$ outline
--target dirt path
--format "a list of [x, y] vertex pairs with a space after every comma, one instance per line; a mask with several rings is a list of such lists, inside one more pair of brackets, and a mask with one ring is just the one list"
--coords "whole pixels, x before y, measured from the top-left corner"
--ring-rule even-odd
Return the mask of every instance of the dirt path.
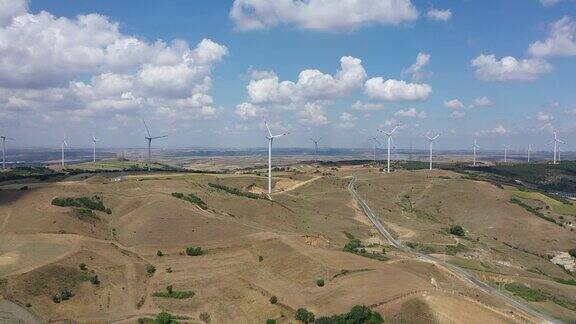
[[300, 187], [315, 181], [323, 177], [321, 176], [317, 176], [313, 178], [305, 181], [300, 182], [289, 187], [280, 191], [274, 192], [274, 194], [279, 194], [294, 190]]

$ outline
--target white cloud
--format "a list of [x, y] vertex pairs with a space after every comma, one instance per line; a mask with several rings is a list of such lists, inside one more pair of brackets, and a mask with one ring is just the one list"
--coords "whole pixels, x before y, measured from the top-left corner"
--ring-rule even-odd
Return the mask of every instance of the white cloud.
[[493, 103], [488, 97], [484, 96], [483, 97], [475, 98], [471, 106], [473, 108], [481, 107], [485, 107], [492, 106], [493, 104]]
[[348, 129], [354, 128], [356, 126], [354, 122], [357, 118], [351, 114], [347, 112], [343, 112], [340, 116], [339, 118], [340, 122], [338, 125], [339, 128]]
[[382, 77], [375, 77], [366, 81], [365, 86], [365, 91], [368, 96], [377, 99], [391, 101], [421, 101], [426, 100], [432, 91], [432, 87], [427, 84], [407, 83], [404, 81], [390, 79], [385, 81]]
[[549, 7], [557, 4], [563, 1], [564, 0], [540, 0], [540, 3], [545, 7]]
[[341, 68], [334, 76], [320, 72], [322, 71], [309, 69], [300, 72], [297, 82], [287, 81], [282, 81], [276, 76], [250, 81], [247, 87], [250, 100], [254, 103], [288, 103], [317, 100], [320, 99], [333, 99], [349, 93], [355, 89], [360, 88], [366, 76], [366, 72], [361, 64], [361, 60], [349, 56], [345, 56], [340, 59], [341, 64]]
[[368, 103], [360, 101], [356, 101], [352, 106], [352, 110], [359, 111], [373, 111], [384, 110], [385, 106], [381, 103]]
[[539, 121], [546, 122], [551, 121], [555, 118], [554, 117], [543, 112], [538, 112], [536, 118]]
[[453, 110], [461, 109], [465, 108], [465, 105], [458, 99], [451, 99], [453, 100], [444, 101], [444, 105], [446, 108], [455, 109]]
[[10, 98], [10, 106], [34, 110], [38, 115], [57, 114], [62, 117], [75, 118], [108, 114], [135, 114], [145, 110], [165, 116], [173, 116], [175, 121], [196, 118], [214, 118], [222, 109], [214, 106], [212, 97], [208, 94], [212, 85], [211, 77], [214, 66], [229, 53], [226, 47], [208, 39], [203, 39], [194, 48], [182, 40], [175, 40], [168, 44], [162, 41], [148, 42], [120, 32], [118, 23], [112, 22], [106, 17], [96, 14], [80, 15], [74, 18], [56, 17], [45, 11], [35, 14], [27, 12], [27, 1], [0, 0], [0, 91]]
[[411, 108], [407, 109], [402, 109], [397, 111], [394, 115], [397, 116], [402, 117], [417, 118], [421, 119], [426, 118], [426, 112], [422, 111], [418, 111], [418, 110], [414, 108]]
[[251, 119], [259, 117], [261, 117], [263, 112], [264, 112], [264, 109], [256, 105], [254, 105], [250, 103], [245, 102], [236, 106], [235, 113], [236, 115], [240, 116], [243, 120]]
[[551, 72], [553, 68], [550, 64], [545, 61], [538, 59], [526, 59], [518, 60], [515, 58], [510, 56], [504, 57], [498, 61], [494, 55], [481, 55], [472, 60], [471, 65], [476, 68], [475, 73], [478, 79], [486, 81], [499, 81], [522, 80], [535, 80], [543, 74]]
[[421, 81], [432, 77], [433, 72], [425, 70], [425, 68], [429, 63], [431, 55], [424, 53], [418, 53], [415, 63], [408, 68], [403, 71], [403, 74], [410, 74], [413, 80], [417, 81]]
[[441, 10], [437, 9], [431, 9], [426, 14], [428, 19], [438, 21], [447, 21], [451, 19], [452, 15], [452, 13], [450, 9]]
[[250, 67], [247, 72], [247, 75], [250, 80], [256, 80], [267, 79], [272, 78], [277, 76], [275, 72], [270, 70], [260, 70]]
[[299, 28], [305, 29], [327, 31], [351, 31], [364, 26], [376, 24], [395, 25], [416, 20], [420, 15], [410, 0], [310, 0], [306, 1], [294, 0], [276, 0], [272, 1], [252, 0], [235, 0], [230, 13], [230, 18], [234, 21], [236, 29], [243, 31], [268, 28], [283, 24], [293, 25]]
[[314, 126], [324, 125], [328, 123], [327, 116], [326, 118], [324, 107], [318, 103], [306, 103], [304, 109], [299, 112], [298, 115], [300, 117], [299, 121], [303, 124]]
[[544, 41], [538, 41], [531, 44], [528, 50], [531, 55], [538, 57], [567, 56], [572, 56], [576, 55], [576, 23], [569, 16], [564, 16], [563, 18], [551, 24], [548, 38]]
[[504, 126], [500, 124], [501, 125], [499, 125], [493, 129], [492, 130], [493, 133], [502, 135], [508, 133], [508, 131]]
[[464, 111], [458, 110], [454, 110], [450, 115], [451, 118], [457, 119], [462, 118], [466, 116], [466, 112]]

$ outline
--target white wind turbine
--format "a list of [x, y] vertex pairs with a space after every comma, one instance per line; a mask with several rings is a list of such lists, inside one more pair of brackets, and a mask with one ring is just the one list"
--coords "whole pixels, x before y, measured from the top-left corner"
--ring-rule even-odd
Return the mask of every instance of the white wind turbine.
[[553, 164], [557, 164], [557, 147], [559, 143], [561, 144], [565, 144], [565, 142], [557, 138], [557, 134], [555, 130], [554, 133], [554, 137], [552, 141], [554, 145], [554, 153]]
[[479, 147], [480, 148], [477, 144], [476, 140], [474, 140], [473, 149], [473, 166], [476, 166], [476, 151]]
[[390, 151], [391, 147], [392, 135], [397, 129], [399, 126], [400, 125], [396, 125], [390, 132], [381, 131], [383, 130], [378, 130], [379, 132], [384, 133], [387, 137], [387, 173], [390, 173]]
[[156, 139], [163, 138], [167, 137], [167, 135], [153, 137], [150, 132], [145, 121], [143, 120], [144, 125], [146, 129], [148, 136], [145, 136], [146, 141], [147, 139], [148, 145], [148, 171], [151, 171], [151, 144], [152, 140]]
[[530, 155], [532, 151], [532, 144], [529, 144], [527, 152], [527, 162], [530, 163]]
[[379, 144], [381, 145], [380, 141], [378, 141], [377, 137], [372, 137], [374, 138], [369, 138], [368, 141], [372, 141], [373, 143], [373, 162], [375, 166], [376, 164], [376, 153], [377, 145]]
[[507, 163], [507, 152], [510, 147], [509, 145], [505, 145], [504, 148], [504, 163]]
[[432, 170], [432, 166], [433, 148], [433, 143], [440, 135], [441, 134], [437, 134], [437, 135], [433, 137], [429, 137], [428, 135], [424, 136], [429, 140], [429, 170]]
[[93, 147], [93, 163], [96, 163], [96, 143], [100, 140], [93, 135], [92, 137]]
[[3, 169], [6, 169], [5, 152], [5, 143], [7, 139], [10, 140], [15, 140], [12, 138], [10, 138], [6, 136], [0, 136], [0, 137], [2, 140], [2, 161]]
[[268, 146], [269, 150], [268, 159], [268, 195], [270, 195], [272, 191], [272, 148], [273, 140], [276, 138], [284, 136], [289, 134], [289, 132], [281, 133], [283, 134], [274, 135], [272, 134], [270, 129], [266, 121], [265, 122], [265, 126], [269, 135], [265, 137], [268, 139]]
[[310, 138], [310, 140], [314, 143], [315, 153], [315, 161], [317, 164], [318, 160], [318, 144], [322, 139], [322, 137], [315, 139], [314, 138]]
[[61, 165], [63, 169], [65, 165], [65, 147], [68, 147], [69, 145], [67, 141], [66, 133], [65, 135], [64, 133], [64, 137], [61, 144]]

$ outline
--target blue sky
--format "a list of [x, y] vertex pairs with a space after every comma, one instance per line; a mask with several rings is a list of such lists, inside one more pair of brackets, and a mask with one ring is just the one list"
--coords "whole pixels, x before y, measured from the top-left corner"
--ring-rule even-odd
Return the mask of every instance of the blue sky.
[[[568, 143], [565, 149], [575, 149], [576, 90], [576, 2], [571, 0], [449, 1], [390, 0], [357, 2], [311, 0], [298, 7], [291, 0], [269, 1], [238, 0], [234, 1], [18, 1], [0, 0], [0, 129], [24, 146], [58, 146], [65, 132], [74, 147], [89, 146], [92, 133], [101, 138], [103, 147], [143, 146], [142, 118], [148, 120], [154, 132], [171, 135], [160, 146], [252, 147], [265, 145], [263, 120], [268, 120], [276, 131], [292, 130], [293, 134], [279, 141], [278, 146], [307, 146], [309, 136], [325, 136], [324, 145], [334, 147], [362, 147], [378, 128], [389, 128], [398, 123], [402, 125], [396, 139], [397, 147], [424, 146], [423, 133], [442, 133], [437, 148], [468, 148], [475, 137], [483, 148], [502, 148], [506, 143], [523, 150], [531, 143], [538, 149], [547, 149], [553, 129]], [[137, 50], [110, 53], [121, 42], [134, 39], [141, 43]], [[354, 69], [342, 74], [351, 79], [337, 79], [341, 57], [349, 57]], [[298, 82], [300, 72], [315, 69], [315, 84]], [[291, 80], [284, 94], [265, 87], [277, 77], [275, 84]], [[420, 53], [428, 60], [416, 73], [408, 71]], [[519, 65], [505, 70], [500, 59], [513, 56]], [[231, 14], [234, 4], [243, 10], [240, 18]], [[88, 24], [77, 16], [91, 14], [93, 18]], [[359, 20], [351, 20], [341, 12], [353, 12]], [[50, 14], [38, 20], [43, 10]], [[375, 2], [389, 6], [372, 7]], [[252, 82], [252, 95], [247, 87]], [[172, 41], [183, 40], [186, 45]]]

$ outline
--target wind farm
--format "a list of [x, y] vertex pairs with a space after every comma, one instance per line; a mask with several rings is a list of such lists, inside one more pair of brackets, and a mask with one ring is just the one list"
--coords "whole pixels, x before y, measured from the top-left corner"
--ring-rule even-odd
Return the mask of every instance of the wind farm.
[[0, 138], [2, 146], [0, 177], [0, 323], [212, 324], [217, 323], [321, 324], [576, 323], [576, 145], [576, 99], [573, 80], [576, 51], [576, 2], [571, 0], [506, 1], [326, 0], [261, 0], [144, 2], [134, 0], [70, 1], [0, 0]]

